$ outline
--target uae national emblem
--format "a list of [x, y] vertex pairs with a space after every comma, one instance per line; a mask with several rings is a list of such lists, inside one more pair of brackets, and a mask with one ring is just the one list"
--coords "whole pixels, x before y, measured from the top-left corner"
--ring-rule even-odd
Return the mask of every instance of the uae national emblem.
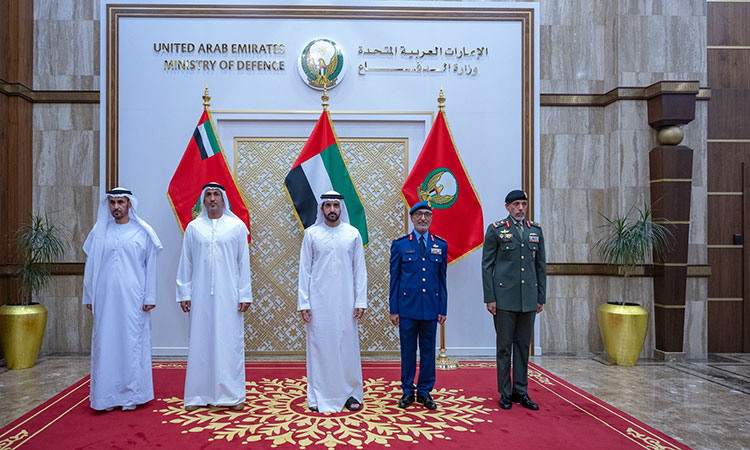
[[432, 208], [443, 209], [448, 208], [454, 204], [458, 196], [458, 185], [454, 174], [447, 168], [436, 168], [429, 173], [421, 184], [417, 186], [417, 193], [420, 200], [429, 200], [432, 204]]
[[304, 48], [298, 60], [298, 66], [300, 75], [305, 83], [310, 87], [321, 90], [325, 87], [330, 88], [335, 87], [343, 77], [345, 72], [344, 56], [341, 47], [331, 40], [321, 38], [309, 42]]

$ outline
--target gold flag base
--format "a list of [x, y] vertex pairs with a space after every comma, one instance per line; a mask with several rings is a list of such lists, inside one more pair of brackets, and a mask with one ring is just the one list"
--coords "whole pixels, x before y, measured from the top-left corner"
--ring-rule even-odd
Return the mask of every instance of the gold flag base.
[[460, 368], [459, 362], [447, 356], [445, 349], [441, 349], [440, 353], [436, 359], [436, 369], [441, 370], [455, 370]]
[[444, 323], [440, 325], [441, 341], [440, 349], [439, 354], [436, 359], [436, 369], [441, 370], [455, 370], [460, 368], [459, 362], [447, 356], [446, 352], [445, 339], [445, 328]]

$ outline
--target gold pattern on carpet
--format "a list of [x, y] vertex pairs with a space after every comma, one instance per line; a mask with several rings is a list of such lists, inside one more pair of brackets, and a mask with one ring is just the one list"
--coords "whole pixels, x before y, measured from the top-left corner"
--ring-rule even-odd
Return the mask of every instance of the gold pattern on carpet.
[[18, 444], [28, 437], [29, 435], [28, 431], [24, 429], [17, 433], [16, 435], [0, 440], [0, 450], [9, 449], [14, 445]]
[[546, 385], [550, 386], [556, 384], [541, 372], [532, 368], [528, 368], [528, 379], [532, 379], [541, 385]]
[[626, 432], [631, 437], [642, 441], [642, 445], [649, 450], [680, 450], [675, 447], [668, 444], [662, 440], [639, 432], [629, 427]]
[[[236, 138], [234, 143], [235, 155], [235, 178], [248, 206], [252, 236], [250, 253], [254, 301], [245, 317], [245, 342], [247, 351], [276, 352], [305, 352], [305, 336], [304, 327], [297, 311], [297, 294], [299, 253], [303, 234], [283, 186], [284, 179], [307, 140], [303, 138]], [[360, 345], [362, 351], [399, 351], [397, 329], [388, 325], [389, 267], [390, 242], [407, 231], [407, 217], [400, 191], [407, 169], [408, 139], [339, 139], [344, 158], [364, 205], [368, 224], [369, 244], [365, 250], [368, 278], [368, 309], [360, 323]]]
[[405, 410], [396, 406], [401, 393], [400, 382], [376, 378], [365, 379], [363, 408], [359, 411], [342, 414], [325, 414], [309, 412], [306, 402], [306, 377], [296, 378], [266, 378], [256, 382], [246, 382], [247, 403], [244, 411], [233, 411], [223, 408], [202, 408], [189, 413], [184, 410], [182, 399], [174, 397], [156, 400], [164, 404], [163, 408], [153, 410], [166, 418], [161, 423], [181, 425], [183, 434], [202, 434], [209, 442], [218, 441], [249, 443], [264, 441], [274, 446], [289, 444], [301, 448], [323, 448], [334, 449], [338, 446], [352, 446], [358, 449], [373, 445], [389, 447], [392, 442], [424, 443], [450, 439], [456, 433], [473, 432], [475, 424], [492, 421], [484, 417], [497, 410], [484, 407], [485, 398], [465, 395], [462, 389], [439, 389], [433, 393], [440, 406], [440, 412], [430, 411], [417, 404]]

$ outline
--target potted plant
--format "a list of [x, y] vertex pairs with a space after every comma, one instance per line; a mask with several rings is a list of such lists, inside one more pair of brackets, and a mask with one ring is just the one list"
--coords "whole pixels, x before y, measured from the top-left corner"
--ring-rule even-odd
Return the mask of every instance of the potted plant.
[[[617, 215], [612, 218], [599, 214], [606, 221], [601, 227], [604, 231], [605, 236], [595, 244], [595, 248], [606, 263], [614, 267], [624, 278], [623, 298], [627, 298], [629, 276], [634, 274], [637, 264], [644, 264], [649, 255], [660, 256], [669, 248], [672, 240], [672, 234], [667, 227], [653, 221], [651, 207], [645, 203], [640, 209], [633, 207], [624, 215]], [[648, 324], [648, 312], [636, 303], [626, 303], [623, 299], [619, 301], [611, 301], [601, 306], [598, 311], [599, 327], [607, 354], [610, 362], [618, 365], [631, 366], [635, 365], [642, 348]], [[634, 211], [638, 217], [632, 218]]]
[[21, 263], [17, 273], [19, 288], [19, 304], [0, 306], [0, 344], [8, 369], [25, 369], [33, 366], [42, 343], [46, 326], [47, 316], [47, 309], [39, 303], [32, 303], [32, 296], [44, 289], [50, 280], [48, 265], [65, 254], [65, 244], [60, 235], [60, 228], [46, 216], [32, 215], [29, 223], [21, 224], [16, 233], [16, 248], [21, 259]]

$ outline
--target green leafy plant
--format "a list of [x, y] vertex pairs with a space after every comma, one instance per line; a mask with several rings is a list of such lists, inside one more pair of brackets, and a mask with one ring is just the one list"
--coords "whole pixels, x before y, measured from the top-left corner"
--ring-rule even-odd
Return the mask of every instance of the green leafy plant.
[[[673, 238], [671, 231], [665, 226], [653, 221], [652, 210], [648, 204], [644, 204], [641, 208], [631, 207], [625, 215], [608, 217], [600, 213], [605, 222], [600, 228], [604, 230], [605, 236], [596, 243], [594, 247], [607, 264], [614, 266], [625, 277], [626, 289], [627, 287], [627, 278], [633, 274], [637, 265], [644, 263], [649, 255], [661, 256], [670, 248]], [[634, 211], [639, 215], [636, 219], [631, 218]]]
[[21, 225], [16, 232], [16, 248], [21, 259], [21, 265], [17, 273], [19, 279], [20, 301], [21, 305], [28, 305], [31, 301], [32, 295], [41, 291], [48, 283], [50, 279], [48, 265], [63, 256], [66, 245], [61, 236], [62, 230], [46, 215], [42, 216], [34, 214], [29, 222]]

